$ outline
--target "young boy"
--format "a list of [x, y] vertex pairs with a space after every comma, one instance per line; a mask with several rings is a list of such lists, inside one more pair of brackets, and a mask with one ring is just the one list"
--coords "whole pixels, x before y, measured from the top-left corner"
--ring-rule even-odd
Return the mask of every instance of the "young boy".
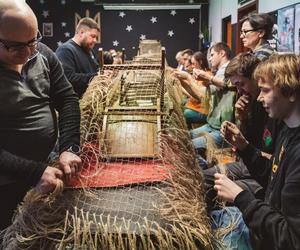
[[224, 122], [221, 129], [222, 136], [231, 144], [236, 147], [240, 155], [247, 166], [252, 176], [260, 183], [268, 183], [266, 187], [265, 200], [256, 199], [249, 191], [244, 190], [237, 185], [224, 175], [220, 174], [215, 174], [215, 189], [218, 193], [219, 197], [226, 201], [233, 202], [239, 209], [242, 213], [245, 222], [249, 228], [253, 246], [256, 249], [300, 249], [300, 58], [295, 55], [276, 55], [259, 65], [255, 71], [255, 78], [258, 82], [260, 92], [258, 99], [263, 105], [269, 116], [272, 118], [281, 120], [284, 124], [277, 138], [274, 153], [270, 160], [264, 157], [249, 144], [235, 125], [229, 122]]

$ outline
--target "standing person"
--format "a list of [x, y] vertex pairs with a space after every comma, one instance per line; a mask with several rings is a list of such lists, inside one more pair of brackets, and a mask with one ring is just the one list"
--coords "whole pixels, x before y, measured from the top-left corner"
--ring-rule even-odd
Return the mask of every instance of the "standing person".
[[251, 13], [242, 20], [242, 25], [240, 33], [240, 37], [242, 40], [244, 47], [249, 48], [258, 59], [262, 61], [267, 59], [271, 55], [275, 52], [274, 50], [268, 42], [267, 39], [271, 38], [272, 34], [273, 25], [273, 21], [271, 17], [267, 14], [263, 13], [259, 14], [255, 13]]
[[62, 63], [66, 76], [73, 86], [74, 90], [78, 95], [81, 98], [83, 94], [86, 90], [91, 79], [97, 74], [99, 66], [96, 59], [93, 49], [97, 41], [99, 34], [100, 30], [97, 23], [92, 19], [87, 17], [80, 20], [76, 28], [74, 37], [69, 40], [57, 48], [56, 53], [57, 56]]
[[255, 249], [300, 249], [300, 136], [300, 58], [295, 55], [276, 55], [258, 66], [255, 72], [255, 77], [258, 81], [260, 92], [258, 99], [263, 105], [267, 112], [269, 117], [281, 120], [284, 125], [277, 138], [274, 152], [270, 160], [264, 157], [248, 143], [239, 130], [233, 123], [225, 122], [222, 126], [222, 134], [227, 141], [237, 148], [240, 155], [247, 166], [252, 176], [266, 188], [266, 191], [264, 200], [257, 199], [248, 191], [243, 189], [230, 180], [225, 175], [219, 174], [215, 174], [215, 187], [219, 197], [226, 201], [233, 202], [240, 210], [249, 229], [253, 247]]
[[[26, 193], [33, 185], [42, 192], [47, 193], [54, 189], [59, 179], [62, 179], [64, 173], [66, 178], [80, 169], [82, 160], [75, 153], [79, 153], [80, 133], [79, 129], [80, 123], [80, 115], [78, 98], [64, 74], [62, 67], [54, 53], [46, 46], [40, 43], [41, 37], [39, 31], [36, 17], [25, 1], [13, 0], [0, 0], [0, 115], [1, 119], [0, 126], [0, 195], [3, 200], [0, 207], [0, 229], [3, 229], [9, 225], [15, 209]], [[59, 156], [60, 169], [48, 166], [46, 159], [56, 143], [58, 130], [60, 134], [59, 143], [60, 158]], [[56, 118], [56, 110], [60, 119]]]

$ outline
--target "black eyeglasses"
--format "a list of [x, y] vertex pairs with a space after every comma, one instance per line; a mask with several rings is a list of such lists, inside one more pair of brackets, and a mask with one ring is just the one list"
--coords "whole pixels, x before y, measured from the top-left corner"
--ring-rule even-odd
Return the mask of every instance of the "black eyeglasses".
[[41, 34], [38, 30], [37, 37], [31, 40], [26, 43], [16, 42], [12, 42], [0, 39], [0, 46], [4, 47], [7, 51], [12, 53], [21, 51], [25, 49], [27, 47], [31, 48], [35, 48], [42, 39], [42, 35]]
[[257, 31], [257, 29], [250, 29], [248, 30], [242, 30], [240, 31], [240, 35], [246, 36], [246, 34], [253, 31]]

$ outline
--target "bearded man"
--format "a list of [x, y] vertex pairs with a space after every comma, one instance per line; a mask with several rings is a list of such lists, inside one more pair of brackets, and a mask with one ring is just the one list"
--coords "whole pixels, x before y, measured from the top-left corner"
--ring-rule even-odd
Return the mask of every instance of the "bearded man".
[[74, 89], [80, 98], [86, 90], [90, 81], [97, 73], [98, 69], [98, 65], [93, 49], [97, 41], [99, 34], [100, 30], [97, 23], [91, 18], [85, 17], [80, 20], [76, 28], [74, 37], [69, 40], [57, 48], [56, 54], [63, 66], [66, 76], [73, 86]]

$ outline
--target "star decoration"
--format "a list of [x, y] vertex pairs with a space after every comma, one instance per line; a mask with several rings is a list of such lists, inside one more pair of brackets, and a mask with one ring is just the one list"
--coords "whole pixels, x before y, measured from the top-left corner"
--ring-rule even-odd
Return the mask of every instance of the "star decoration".
[[174, 35], [174, 31], [173, 30], [169, 30], [168, 32], [168, 36], [172, 37]]
[[195, 22], [195, 18], [189, 18], [189, 22], [190, 24], [194, 24]]
[[62, 41], [58, 41], [57, 44], [58, 47], [62, 45], [63, 44]]
[[66, 0], [61, 0], [61, 4], [64, 5], [66, 4]]
[[146, 35], [142, 34], [141, 33], [140, 40], [145, 40], [146, 39]]
[[45, 3], [44, 0], [40, 0], [40, 4], [44, 4]]
[[150, 20], [153, 24], [157, 22], [157, 17], [152, 17]]
[[70, 37], [70, 33], [68, 32], [66, 32], [64, 33], [65, 37]]
[[126, 29], [128, 32], [132, 31], [132, 25], [127, 25]]
[[175, 16], [177, 14], [176, 11], [177, 10], [171, 10], [170, 14], [173, 16]]
[[122, 19], [126, 14], [124, 12], [119, 12], [119, 15]]
[[61, 26], [64, 27], [66, 27], [67, 23], [65, 22], [61, 22]]
[[47, 18], [49, 15], [49, 11], [48, 10], [46, 11], [44, 10], [42, 14], [44, 18]]
[[135, 47], [135, 46], [133, 46], [132, 48], [134, 51]]
[[120, 44], [119, 43], [116, 39], [114, 42], [113, 40], [113, 46], [116, 47]]

